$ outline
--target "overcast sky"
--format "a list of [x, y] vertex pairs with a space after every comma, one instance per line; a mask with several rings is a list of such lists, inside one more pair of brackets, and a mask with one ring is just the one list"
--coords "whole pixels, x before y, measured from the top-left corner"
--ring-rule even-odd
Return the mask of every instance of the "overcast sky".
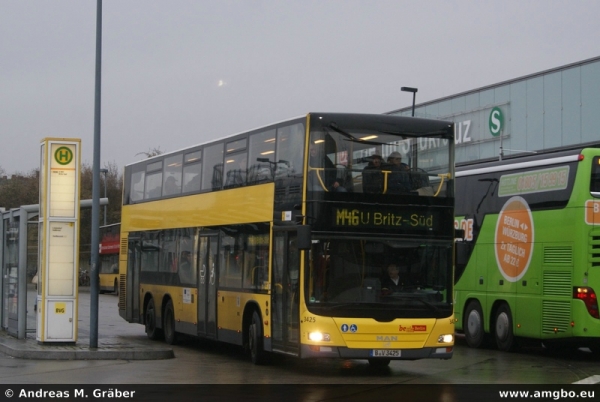
[[[381, 113], [412, 105], [412, 94], [399, 91], [401, 86], [419, 87], [416, 104], [598, 56], [600, 1], [506, 0], [499, 1], [399, 0], [298, 0], [103, 0], [101, 165], [110, 162], [123, 166], [145, 157], [138, 154], [156, 147], [167, 152], [305, 114], [310, 111]], [[81, 137], [84, 163], [93, 164], [96, 0], [0, 0], [0, 166], [8, 174], [31, 171], [39, 166], [39, 142], [46, 137]]]

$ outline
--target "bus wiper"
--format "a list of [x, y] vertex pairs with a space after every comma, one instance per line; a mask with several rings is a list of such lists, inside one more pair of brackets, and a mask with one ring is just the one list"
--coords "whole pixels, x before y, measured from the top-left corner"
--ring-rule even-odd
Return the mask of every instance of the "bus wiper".
[[382, 145], [382, 143], [377, 141], [370, 141], [357, 138], [353, 136], [353, 135], [342, 129], [334, 122], [331, 122], [328, 127], [347, 138], [352, 142], [358, 142], [362, 144], [366, 144], [378, 146]]
[[391, 294], [386, 296], [387, 297], [395, 299], [402, 300], [416, 301], [420, 302], [428, 307], [432, 310], [437, 313], [441, 313], [440, 309], [438, 307], [431, 303], [427, 301], [417, 297], [411, 297], [399, 294]]
[[340, 134], [348, 138], [352, 141], [357, 141], [357, 139], [349, 133], [342, 129], [334, 122], [333, 122], [329, 124], [329, 128], [330, 128]]
[[364, 302], [353, 302], [349, 303], [342, 303], [333, 305], [325, 306], [320, 306], [328, 310], [332, 310], [344, 307], [352, 307], [361, 306], [365, 304]]

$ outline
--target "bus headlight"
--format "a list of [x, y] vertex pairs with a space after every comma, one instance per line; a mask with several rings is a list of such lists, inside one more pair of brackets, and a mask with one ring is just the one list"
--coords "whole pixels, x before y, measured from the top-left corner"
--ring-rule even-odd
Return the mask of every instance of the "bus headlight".
[[451, 334], [443, 334], [438, 337], [438, 343], [452, 343], [453, 341], [453, 335]]
[[311, 341], [317, 341], [315, 342], [325, 341], [329, 342], [330, 340], [330, 335], [326, 333], [316, 332], [310, 332], [308, 336]]

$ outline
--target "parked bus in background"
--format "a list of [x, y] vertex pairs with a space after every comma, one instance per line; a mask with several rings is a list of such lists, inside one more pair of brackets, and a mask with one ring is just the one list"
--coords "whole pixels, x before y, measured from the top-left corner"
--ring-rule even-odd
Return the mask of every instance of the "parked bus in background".
[[100, 260], [99, 279], [100, 293], [112, 292], [118, 295], [119, 287], [119, 270], [118, 266], [119, 262], [120, 236], [120, 224], [113, 224], [100, 227], [100, 247], [99, 254]]
[[465, 230], [464, 238], [457, 243], [457, 257], [455, 279], [455, 310], [458, 331], [463, 331], [470, 347], [481, 347], [489, 338], [500, 350], [509, 351], [518, 346], [518, 340], [541, 342], [547, 347], [588, 347], [595, 353], [600, 353], [600, 319], [597, 299], [600, 283], [600, 148], [578, 148], [510, 158], [500, 161], [461, 166], [457, 168], [456, 199], [456, 227]]
[[[126, 321], [143, 324], [149, 338], [174, 343], [180, 333], [244, 346], [256, 365], [265, 361], [272, 352], [307, 358], [338, 358], [367, 359], [372, 365], [385, 366], [393, 359], [452, 358], [454, 337], [453, 293], [454, 201], [454, 158], [453, 123], [415, 118], [381, 115], [312, 113], [305, 116], [134, 163], [125, 167], [121, 233], [119, 313]], [[390, 264], [397, 266], [398, 276], [393, 286], [384, 284]]]

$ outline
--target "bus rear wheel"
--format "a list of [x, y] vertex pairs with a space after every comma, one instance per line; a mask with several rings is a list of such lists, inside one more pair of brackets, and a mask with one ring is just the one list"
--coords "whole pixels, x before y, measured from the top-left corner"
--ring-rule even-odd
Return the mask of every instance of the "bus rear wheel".
[[162, 334], [161, 330], [156, 326], [157, 319], [156, 318], [156, 314], [154, 300], [150, 299], [148, 303], [146, 308], [145, 319], [145, 331], [149, 339], [153, 340], [157, 340], [161, 338]]
[[483, 321], [483, 314], [481, 306], [478, 301], [474, 300], [470, 302], [465, 310], [465, 313], [463, 325], [463, 329], [468, 346], [474, 348], [479, 348], [483, 345], [485, 336]]
[[502, 304], [497, 310], [495, 318], [494, 333], [495, 338], [498, 349], [502, 351], [512, 351], [516, 349], [516, 344], [513, 329], [513, 322], [510, 307], [506, 304]]
[[177, 340], [177, 334], [175, 330], [175, 323], [173, 303], [170, 299], [165, 306], [164, 315], [164, 323], [163, 325], [165, 342], [170, 345], [176, 344]]
[[248, 344], [252, 363], [259, 365], [266, 363], [267, 358], [263, 346], [263, 329], [261, 321], [258, 313], [255, 310], [252, 315], [251, 323], [248, 328]]

